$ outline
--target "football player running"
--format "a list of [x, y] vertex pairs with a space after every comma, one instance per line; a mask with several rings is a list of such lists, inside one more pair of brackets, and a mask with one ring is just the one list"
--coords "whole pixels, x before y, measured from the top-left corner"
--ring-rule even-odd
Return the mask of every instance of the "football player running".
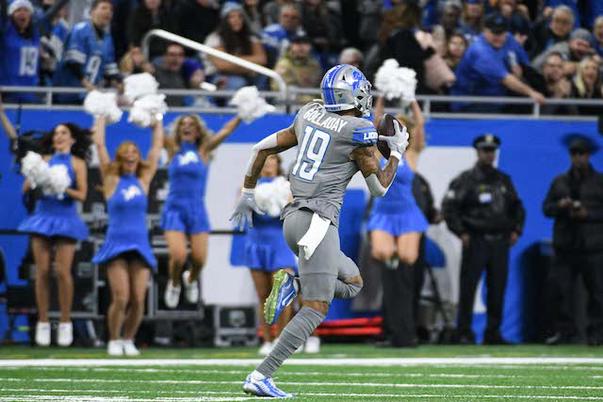
[[[255, 202], [254, 189], [267, 156], [282, 152], [299, 144], [297, 158], [289, 177], [293, 199], [282, 211], [284, 236], [289, 246], [299, 258], [299, 280], [283, 271], [276, 273], [273, 289], [265, 307], [266, 322], [272, 323], [300, 291], [302, 298], [302, 308], [286, 326], [272, 351], [244, 381], [243, 391], [260, 396], [284, 398], [293, 396], [281, 390], [275, 385], [272, 378], [275, 371], [301, 346], [324, 319], [333, 297], [352, 298], [361, 290], [363, 283], [357, 265], [341, 251], [337, 227], [340, 210], [346, 188], [353, 175], [360, 169], [373, 196], [384, 196], [395, 177], [398, 164], [408, 144], [407, 129], [395, 121], [395, 136], [379, 136], [373, 124], [364, 117], [370, 116], [372, 105], [371, 84], [358, 68], [345, 64], [332, 67], [321, 80], [322, 101], [313, 101], [301, 108], [291, 126], [268, 136], [254, 146], [248, 165], [241, 196], [231, 218], [237, 226], [251, 225], [252, 211], [263, 214]], [[376, 145], [378, 140], [385, 141], [392, 152], [389, 161], [381, 171]]]

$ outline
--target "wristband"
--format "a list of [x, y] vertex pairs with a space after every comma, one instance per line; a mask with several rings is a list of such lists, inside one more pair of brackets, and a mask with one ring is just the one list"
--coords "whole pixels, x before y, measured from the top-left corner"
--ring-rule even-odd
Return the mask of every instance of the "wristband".
[[400, 152], [396, 151], [390, 151], [390, 158], [393, 157], [397, 159], [399, 161], [401, 161], [402, 157], [402, 154]]
[[255, 190], [255, 188], [247, 188], [243, 187], [241, 191], [244, 194], [254, 194]]

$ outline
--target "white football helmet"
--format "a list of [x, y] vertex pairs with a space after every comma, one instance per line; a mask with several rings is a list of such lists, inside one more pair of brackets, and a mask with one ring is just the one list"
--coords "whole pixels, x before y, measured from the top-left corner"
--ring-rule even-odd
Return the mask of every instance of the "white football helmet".
[[372, 109], [372, 104], [371, 85], [362, 72], [357, 68], [351, 65], [345, 64], [340, 64], [328, 70], [324, 76], [321, 83], [321, 93], [325, 108], [328, 112], [334, 112], [348, 110], [355, 108], [359, 110], [363, 116], [369, 116]]

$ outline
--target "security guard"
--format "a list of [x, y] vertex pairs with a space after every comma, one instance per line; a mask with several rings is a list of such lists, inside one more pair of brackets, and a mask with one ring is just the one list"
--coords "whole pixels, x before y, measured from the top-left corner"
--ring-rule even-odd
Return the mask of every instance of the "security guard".
[[590, 155], [597, 151], [597, 144], [588, 137], [578, 134], [568, 135], [565, 140], [570, 153], [571, 165], [569, 171], [555, 178], [543, 203], [543, 212], [548, 217], [554, 218], [553, 244], [554, 250], [554, 260], [547, 285], [548, 305], [554, 309], [551, 319], [556, 333], [545, 341], [549, 344], [572, 343], [577, 332], [575, 326], [574, 317], [573, 288], [577, 278], [581, 275], [589, 296], [588, 309], [588, 343], [592, 345], [603, 345], [603, 174], [596, 171], [590, 163]]
[[471, 344], [475, 342], [471, 328], [475, 291], [484, 268], [486, 268], [488, 318], [484, 344], [506, 344], [498, 331], [501, 324], [508, 269], [508, 258], [510, 246], [514, 245], [521, 233], [525, 218], [525, 211], [509, 176], [494, 167], [496, 152], [500, 145], [500, 139], [492, 134], [485, 134], [474, 139], [473, 144], [477, 151], [478, 161], [473, 168], [462, 173], [452, 181], [443, 202], [443, 214], [448, 227], [453, 232], [462, 240], [463, 250], [460, 283], [460, 298], [458, 308], [458, 317], [456, 342], [464, 344]]

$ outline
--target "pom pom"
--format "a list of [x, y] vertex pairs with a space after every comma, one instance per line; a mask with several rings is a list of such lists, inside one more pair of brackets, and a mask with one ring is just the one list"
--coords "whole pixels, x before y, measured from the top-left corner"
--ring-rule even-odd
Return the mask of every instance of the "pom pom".
[[275, 217], [280, 216], [281, 211], [288, 203], [291, 197], [290, 184], [284, 177], [276, 177], [273, 181], [259, 184], [255, 190], [255, 199], [258, 206], [270, 216]]
[[53, 165], [48, 170], [48, 174], [49, 178], [48, 182], [43, 189], [45, 194], [51, 195], [52, 194], [57, 195], [59, 199], [62, 199], [66, 190], [69, 188], [72, 183], [71, 179], [69, 176], [67, 168], [65, 165]]
[[123, 113], [117, 105], [117, 97], [115, 93], [105, 93], [94, 90], [88, 93], [84, 101], [84, 108], [86, 112], [94, 116], [103, 116], [107, 118], [108, 125], [120, 121]]
[[267, 103], [259, 94], [257, 87], [253, 86], [248, 86], [240, 89], [235, 93], [229, 104], [237, 106], [239, 116], [244, 122], [249, 123], [256, 119], [263, 117], [266, 113], [274, 111], [275, 107]]
[[129, 76], [124, 79], [124, 94], [127, 99], [131, 103], [144, 96], [156, 94], [159, 87], [159, 85], [155, 78], [150, 73], [142, 73], [140, 74], [134, 74]]
[[417, 83], [416, 74], [414, 70], [404, 67], [400, 67], [398, 63], [395, 59], [386, 59], [375, 75], [375, 85], [384, 95], [387, 100], [391, 100], [395, 98], [401, 98], [406, 101], [413, 101], [415, 98], [416, 87]]
[[128, 121], [142, 127], [149, 127], [156, 120], [161, 120], [163, 116], [167, 111], [167, 106], [165, 102], [165, 95], [161, 94], [156, 94], [154, 95], [147, 95], [135, 101], [129, 115]]
[[47, 162], [43, 159], [41, 155], [31, 151], [28, 151], [26, 155], [21, 162], [21, 172], [29, 181], [32, 188], [41, 187], [45, 186], [49, 181], [49, 168]]

